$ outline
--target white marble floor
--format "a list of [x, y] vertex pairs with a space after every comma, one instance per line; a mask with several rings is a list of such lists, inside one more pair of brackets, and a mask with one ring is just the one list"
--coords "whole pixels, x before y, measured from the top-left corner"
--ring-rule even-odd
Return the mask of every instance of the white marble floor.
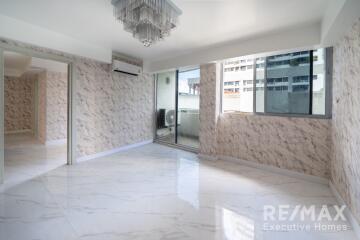
[[16, 134], [11, 134], [5, 135], [5, 184], [0, 187], [1, 190], [25, 182], [66, 164], [67, 160], [67, 149], [65, 144], [46, 146], [42, 144], [30, 133], [20, 133]]
[[[317, 210], [323, 205], [331, 206], [337, 203], [327, 186], [308, 182], [293, 178], [282, 176], [227, 162], [198, 161], [197, 155], [155, 144], [150, 144], [139, 148], [71, 166], [62, 166], [2, 190], [0, 194], [0, 240], [20, 240], [35, 239], [54, 240], [125, 240], [129, 239], [164, 240], [216, 240], [224, 239], [231, 240], [294, 240], [298, 239], [323, 240], [351, 240], [356, 239], [352, 231], [333, 232], [312, 230], [306, 231], [263, 231], [263, 206], [285, 204], [294, 207], [298, 205], [316, 205]], [[335, 222], [342, 225], [347, 222]], [[329, 224], [322, 220], [321, 224]]]

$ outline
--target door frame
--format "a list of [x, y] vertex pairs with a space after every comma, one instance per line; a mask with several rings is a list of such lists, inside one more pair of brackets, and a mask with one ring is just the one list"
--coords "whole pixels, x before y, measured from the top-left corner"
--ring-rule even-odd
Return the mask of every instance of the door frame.
[[9, 51], [14, 52], [28, 56], [57, 61], [64, 63], [68, 65], [68, 72], [67, 97], [68, 95], [67, 104], [67, 165], [71, 165], [76, 163], [75, 154], [76, 141], [75, 118], [75, 95], [76, 89], [75, 78], [74, 59], [67, 57], [49, 53], [42, 52], [19, 46], [14, 46], [0, 41], [0, 184], [4, 182], [4, 138], [4, 52]]

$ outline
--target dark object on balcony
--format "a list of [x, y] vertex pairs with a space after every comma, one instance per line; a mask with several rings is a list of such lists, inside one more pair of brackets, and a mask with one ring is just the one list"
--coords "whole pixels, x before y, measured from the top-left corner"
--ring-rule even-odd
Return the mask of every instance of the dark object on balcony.
[[165, 114], [166, 110], [164, 109], [159, 109], [157, 115], [157, 128], [159, 129], [167, 127], [165, 125]]

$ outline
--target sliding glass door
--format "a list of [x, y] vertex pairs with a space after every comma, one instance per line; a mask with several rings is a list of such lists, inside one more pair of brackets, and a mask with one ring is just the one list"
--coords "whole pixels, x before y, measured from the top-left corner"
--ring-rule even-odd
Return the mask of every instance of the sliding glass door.
[[184, 69], [156, 74], [156, 98], [157, 102], [156, 111], [156, 138], [158, 141], [192, 148], [199, 148], [199, 127], [200, 123], [199, 118], [199, 106], [200, 84], [200, 70], [197, 68]]
[[177, 134], [177, 143], [183, 145], [195, 148], [199, 148], [199, 127], [200, 123], [199, 118], [199, 105], [200, 83], [200, 70], [198, 69], [179, 71], [178, 76], [178, 100], [177, 117], [178, 121]]
[[175, 92], [177, 79], [176, 81], [177, 71], [166, 72], [157, 74], [156, 89], [157, 98], [156, 115], [156, 139], [170, 143], [176, 143], [176, 137], [175, 139], [176, 131], [175, 127], [176, 117], [176, 97]]

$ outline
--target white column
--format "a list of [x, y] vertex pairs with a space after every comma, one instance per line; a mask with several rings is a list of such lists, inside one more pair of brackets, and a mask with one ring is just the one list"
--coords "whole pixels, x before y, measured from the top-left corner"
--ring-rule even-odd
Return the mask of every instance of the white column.
[[208, 63], [210, 64], [201, 65], [200, 70], [200, 136], [200, 147], [199, 151], [200, 155], [212, 157], [216, 157], [217, 149], [217, 124], [220, 108], [220, 64], [212, 63]]

